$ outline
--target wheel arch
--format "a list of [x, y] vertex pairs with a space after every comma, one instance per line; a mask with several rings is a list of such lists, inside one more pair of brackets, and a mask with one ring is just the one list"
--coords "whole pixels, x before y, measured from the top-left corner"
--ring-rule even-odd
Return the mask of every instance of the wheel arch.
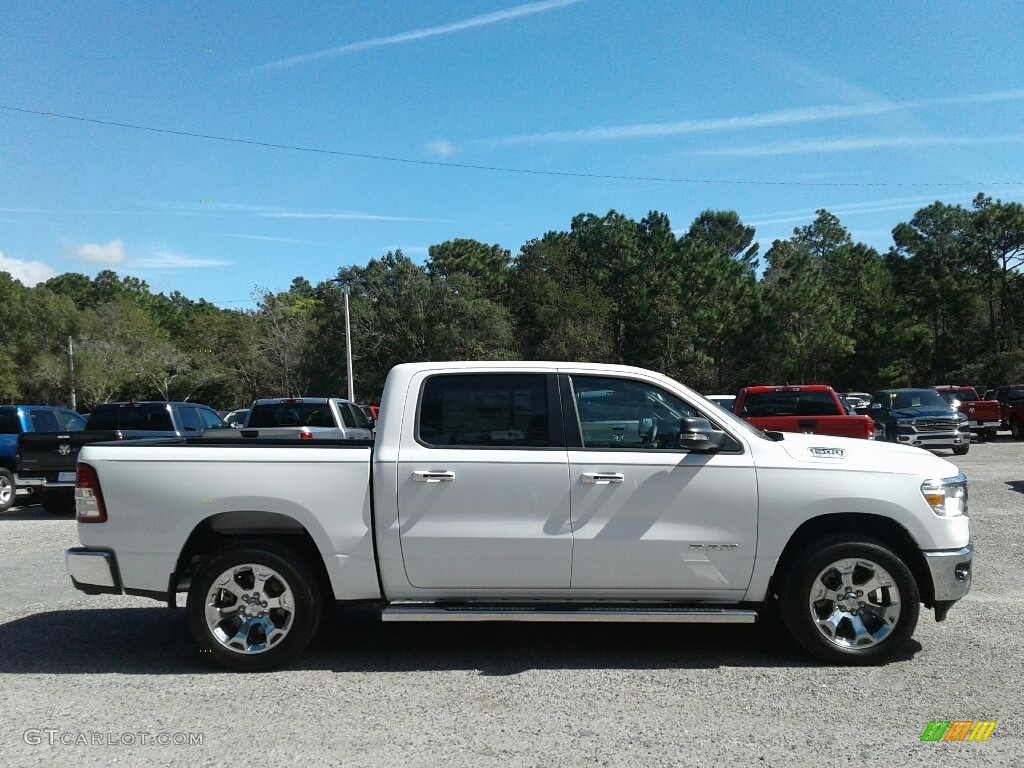
[[929, 569], [920, 548], [906, 528], [890, 518], [866, 513], [836, 513], [816, 517], [804, 522], [793, 532], [778, 561], [769, 586], [769, 595], [774, 594], [782, 576], [788, 569], [797, 563], [802, 552], [816, 540], [844, 535], [859, 536], [887, 546], [904, 562], [916, 580], [923, 604], [930, 609], [934, 604], [934, 587]]
[[229, 547], [264, 540], [269, 540], [289, 547], [297, 552], [312, 571], [326, 600], [334, 600], [330, 577], [323, 556], [312, 535], [299, 521], [287, 515], [267, 512], [236, 511], [216, 514], [205, 519], [195, 526], [181, 549], [168, 585], [168, 601], [174, 605], [176, 592], [188, 590], [193, 575], [210, 558]]

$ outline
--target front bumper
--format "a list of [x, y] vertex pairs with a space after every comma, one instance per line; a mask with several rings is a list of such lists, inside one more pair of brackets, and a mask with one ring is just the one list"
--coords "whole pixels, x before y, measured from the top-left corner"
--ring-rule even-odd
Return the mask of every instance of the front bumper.
[[932, 580], [934, 595], [936, 621], [943, 621], [949, 608], [969, 592], [972, 576], [973, 541], [963, 548], [958, 550], [928, 551], [923, 552]]
[[965, 428], [965, 430], [934, 432], [912, 431], [900, 431], [896, 432], [897, 441], [901, 444], [933, 449], [948, 448], [970, 444], [971, 432]]

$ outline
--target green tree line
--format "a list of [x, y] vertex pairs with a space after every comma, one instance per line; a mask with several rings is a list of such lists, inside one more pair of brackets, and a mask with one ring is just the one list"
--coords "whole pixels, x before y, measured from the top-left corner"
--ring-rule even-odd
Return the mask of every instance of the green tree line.
[[828, 383], [845, 390], [951, 382], [994, 385], [1024, 379], [1024, 205], [978, 195], [969, 207], [935, 202], [893, 229], [893, 244], [885, 254], [854, 240], [836, 216], [821, 209], [812, 223], [773, 243], [762, 258], [753, 230], [735, 212], [707, 210], [678, 235], [665, 214], [653, 211], [638, 222], [612, 210], [605, 215], [579, 214], [564, 231], [551, 231], [522, 245], [516, 255], [502, 247], [462, 238], [431, 246], [427, 262], [419, 266], [398, 249], [360, 266], [341, 267], [335, 278], [315, 285], [297, 276], [286, 292], [254, 288], [255, 310], [227, 310], [179, 294], [153, 294], [145, 282], [104, 270], [93, 279], [69, 272], [30, 288], [0, 272], [0, 401], [68, 404], [73, 387], [82, 411], [106, 401], [134, 398], [194, 400], [229, 409], [263, 396], [345, 394], [344, 284], [349, 286], [355, 385], [360, 401], [375, 402], [390, 367], [408, 360], [537, 359], [625, 363], [659, 370], [701, 391], [731, 392], [751, 383]]

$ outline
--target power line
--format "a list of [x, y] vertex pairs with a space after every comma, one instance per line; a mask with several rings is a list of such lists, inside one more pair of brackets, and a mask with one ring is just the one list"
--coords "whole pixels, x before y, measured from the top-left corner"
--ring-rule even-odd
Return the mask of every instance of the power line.
[[18, 113], [42, 116], [128, 129], [262, 147], [379, 161], [457, 169], [571, 178], [715, 185], [782, 186], [805, 187], [965, 187], [1017, 186], [1024, 182], [813, 182], [715, 179], [660, 177], [619, 175], [531, 169], [458, 163], [386, 156], [243, 139], [88, 118], [79, 116], [0, 105], [0, 109]]

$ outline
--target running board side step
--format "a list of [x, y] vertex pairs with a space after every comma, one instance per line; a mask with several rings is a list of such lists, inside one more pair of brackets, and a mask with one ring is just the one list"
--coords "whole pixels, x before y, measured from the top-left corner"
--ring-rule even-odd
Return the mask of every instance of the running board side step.
[[381, 611], [382, 622], [438, 622], [445, 621], [482, 622], [486, 621], [631, 623], [636, 622], [688, 623], [754, 623], [757, 619], [757, 611], [744, 609], [693, 607], [676, 607], [660, 605], [576, 605], [569, 604], [505, 605], [486, 604], [398, 602], [389, 605]]

